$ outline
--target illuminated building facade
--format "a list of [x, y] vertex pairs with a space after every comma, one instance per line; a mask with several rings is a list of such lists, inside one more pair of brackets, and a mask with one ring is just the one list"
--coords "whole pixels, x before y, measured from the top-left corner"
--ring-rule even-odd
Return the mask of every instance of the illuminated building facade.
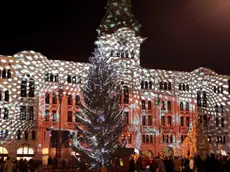
[[[153, 69], [145, 69], [140, 66], [140, 46], [145, 39], [140, 36], [140, 25], [135, 19], [130, 9], [131, 5], [131, 0], [108, 0], [106, 14], [101, 23], [97, 31], [99, 36], [97, 41], [95, 42], [99, 49], [111, 58], [111, 63], [118, 63], [120, 67], [118, 70], [121, 74], [122, 96], [122, 102], [125, 106], [125, 114], [127, 117], [127, 125], [121, 138], [125, 142], [127, 147], [132, 147], [137, 148], [149, 155], [153, 154], [157, 155], [162, 149], [180, 155], [181, 153], [181, 144], [187, 135], [195, 116], [199, 116], [210, 142], [211, 150], [215, 152], [219, 152], [230, 151], [230, 135], [229, 119], [230, 101], [230, 77], [225, 75], [220, 75], [206, 68], [199, 68], [191, 72], [184, 72]], [[75, 117], [79, 112], [78, 105], [82, 98], [79, 86], [83, 84], [87, 80], [86, 71], [90, 68], [88, 63], [53, 60], [51, 60], [39, 53], [32, 51], [23, 51], [11, 56], [0, 56], [0, 149], [0, 153], [4, 155], [9, 155], [13, 157], [33, 157], [47, 161], [48, 155], [55, 156], [55, 146], [60, 117], [61, 117], [62, 143], [62, 158], [70, 156], [71, 151], [68, 147], [71, 142], [71, 136], [75, 128]], [[59, 89], [60, 85], [64, 90], [60, 114]]]

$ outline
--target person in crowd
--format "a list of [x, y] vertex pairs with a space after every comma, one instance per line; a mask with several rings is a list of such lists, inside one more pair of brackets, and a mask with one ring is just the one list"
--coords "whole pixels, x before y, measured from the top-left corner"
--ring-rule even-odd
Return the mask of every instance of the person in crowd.
[[145, 172], [152, 172], [150, 169], [150, 165], [147, 165], [144, 171]]
[[195, 164], [194, 159], [191, 155], [190, 157], [189, 164], [189, 172], [194, 172], [195, 168], [194, 166]]
[[133, 155], [132, 154], [129, 164], [129, 168], [128, 172], [135, 172], [135, 163]]
[[143, 160], [141, 156], [139, 156], [135, 164], [135, 169], [137, 172], [141, 172], [143, 169]]
[[173, 163], [174, 167], [174, 172], [180, 172], [181, 170], [181, 161], [178, 157], [174, 157]]
[[13, 170], [13, 164], [12, 159], [8, 156], [5, 163], [4, 168], [4, 172], [12, 172]]
[[157, 159], [157, 163], [158, 169], [156, 169], [160, 172], [166, 172], [165, 166], [163, 160], [159, 157], [155, 158]]

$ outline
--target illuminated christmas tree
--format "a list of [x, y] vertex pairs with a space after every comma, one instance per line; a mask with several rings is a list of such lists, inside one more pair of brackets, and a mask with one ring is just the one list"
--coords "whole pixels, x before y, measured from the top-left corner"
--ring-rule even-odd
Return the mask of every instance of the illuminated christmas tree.
[[74, 146], [78, 149], [86, 154], [90, 160], [92, 166], [106, 167], [110, 164], [111, 156], [112, 154], [120, 144], [119, 143], [119, 138], [126, 121], [123, 115], [123, 111], [120, 106], [119, 102], [120, 98], [120, 90], [117, 84], [118, 80], [118, 72], [116, 72], [115, 66], [110, 63], [107, 63], [108, 59], [99, 52], [97, 50], [90, 59], [91, 66], [88, 71], [88, 75], [87, 82], [83, 88], [83, 94], [84, 100], [80, 107], [81, 111], [80, 116], [76, 116], [77, 120], [80, 121], [81, 125], [77, 125], [78, 135], [81, 135], [83, 139], [78, 140], [78, 137], [75, 137], [74, 142]]
[[203, 151], [208, 152], [209, 148], [209, 144], [207, 136], [204, 133], [203, 126], [202, 128], [202, 123], [200, 123], [199, 118], [200, 117], [196, 117], [196, 120], [194, 122], [191, 130], [186, 138], [183, 143], [183, 148], [182, 152], [183, 156], [188, 157], [190, 155], [199, 154]]

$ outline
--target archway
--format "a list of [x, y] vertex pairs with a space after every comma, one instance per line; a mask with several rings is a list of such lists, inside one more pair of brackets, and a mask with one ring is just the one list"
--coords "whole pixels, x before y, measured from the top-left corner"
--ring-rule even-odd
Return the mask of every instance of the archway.
[[173, 148], [172, 148], [168, 146], [164, 147], [163, 147], [162, 151], [161, 151], [165, 157], [173, 157], [174, 156], [174, 152]]
[[34, 158], [34, 149], [32, 148], [31, 147], [29, 144], [23, 144], [17, 151], [17, 158], [19, 161], [22, 157], [22, 159], [26, 159], [28, 160], [32, 158], [33, 156]]
[[152, 157], [153, 159], [153, 152], [150, 150], [145, 150], [141, 152], [143, 153], [142, 154], [146, 157], [151, 159]]
[[5, 160], [7, 158], [8, 154], [8, 152], [6, 148], [2, 147], [0, 147], [0, 159], [4, 159]]

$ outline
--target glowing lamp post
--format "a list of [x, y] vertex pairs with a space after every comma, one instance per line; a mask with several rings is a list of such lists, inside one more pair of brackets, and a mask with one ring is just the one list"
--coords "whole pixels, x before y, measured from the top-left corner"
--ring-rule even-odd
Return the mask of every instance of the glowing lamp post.
[[59, 106], [60, 106], [59, 109], [59, 113], [58, 111], [59, 115], [59, 120], [58, 135], [56, 147], [56, 157], [57, 159], [61, 159], [61, 147], [62, 143], [61, 138], [61, 115], [62, 99], [64, 94], [63, 85], [61, 84], [59, 84], [58, 88], [58, 92]]

